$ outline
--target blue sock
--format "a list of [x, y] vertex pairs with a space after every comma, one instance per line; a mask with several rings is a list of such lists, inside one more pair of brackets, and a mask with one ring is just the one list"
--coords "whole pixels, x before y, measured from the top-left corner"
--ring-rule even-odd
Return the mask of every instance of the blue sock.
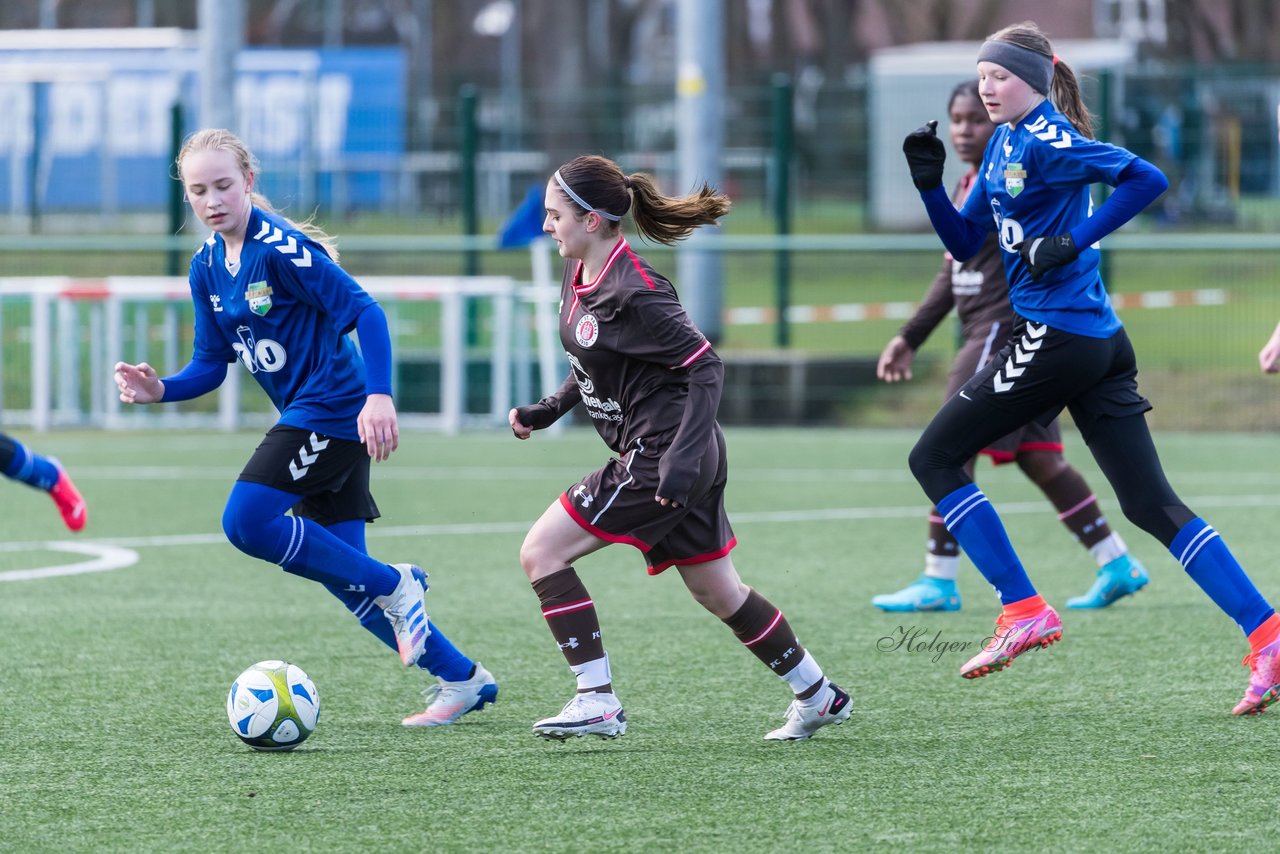
[[223, 513], [223, 529], [231, 543], [247, 554], [278, 564], [288, 572], [329, 585], [377, 596], [390, 594], [400, 582], [399, 572], [352, 547], [313, 520], [283, 514], [300, 500], [299, 496], [260, 484], [236, 481]]
[[1178, 533], [1169, 547], [1170, 552], [1183, 566], [1187, 573], [1221, 610], [1234, 620], [1248, 636], [1275, 612], [1253, 584], [1216, 530], [1201, 518], [1196, 518], [1186, 524]]
[[50, 459], [34, 453], [16, 440], [0, 433], [0, 471], [9, 478], [45, 491], [51, 490], [59, 478], [59, 469]]
[[436, 676], [450, 682], [464, 681], [471, 678], [475, 670], [475, 662], [460, 652], [446, 636], [429, 620], [431, 634], [427, 639], [424, 653], [419, 662], [419, 666]]
[[996, 511], [976, 484], [971, 483], [954, 491], [939, 501], [937, 506], [947, 528], [984, 577], [996, 590], [1002, 604], [1008, 604], [1036, 595], [1036, 591], [1025, 572], [1009, 540], [1005, 529]]
[[[458, 650], [433, 622], [429, 621], [431, 633], [427, 639], [424, 653], [417, 662], [418, 667], [446, 681], [454, 682], [469, 679], [474, 670], [474, 662]], [[347, 607], [363, 627], [392, 650], [398, 650], [393, 628], [380, 609], [373, 602], [373, 597], [366, 593], [356, 593], [336, 586], [326, 585], [328, 590]], [[364, 520], [353, 520], [328, 525], [327, 530], [360, 552], [366, 552]]]

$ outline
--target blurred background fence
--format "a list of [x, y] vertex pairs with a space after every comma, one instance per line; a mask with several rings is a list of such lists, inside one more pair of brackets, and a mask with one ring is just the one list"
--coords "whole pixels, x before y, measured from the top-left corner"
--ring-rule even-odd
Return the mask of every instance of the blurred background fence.
[[[729, 367], [721, 417], [731, 423], [879, 426], [923, 424], [936, 406], [954, 344], [954, 327], [945, 323], [921, 350], [914, 382], [887, 386], [874, 380], [875, 357], [904, 320], [941, 263], [934, 237], [924, 234], [778, 237], [727, 236], [706, 244], [723, 255], [726, 279], [723, 338], [718, 347]], [[1280, 428], [1280, 408], [1273, 382], [1259, 373], [1255, 355], [1280, 317], [1276, 272], [1280, 267], [1280, 236], [1216, 234], [1137, 234], [1112, 237], [1107, 254], [1112, 296], [1139, 352], [1141, 388], [1157, 405], [1152, 422], [1167, 429], [1252, 430]], [[546, 373], [529, 252], [483, 249], [458, 239], [405, 237], [347, 238], [343, 263], [374, 289], [380, 276], [400, 276], [430, 288], [425, 276], [460, 276], [470, 252], [489, 277], [511, 282], [514, 305], [510, 314], [500, 314], [481, 286], [454, 317], [473, 329], [469, 339], [458, 331], [460, 414], [451, 414], [445, 401], [446, 347], [439, 301], [393, 288], [377, 292], [393, 321], [398, 399], [405, 414], [425, 414], [427, 426], [497, 425], [508, 405], [535, 399], [568, 371], [555, 344], [556, 366]], [[0, 278], [0, 321], [5, 333], [0, 359], [0, 402], [7, 421], [38, 424], [35, 375], [46, 376], [52, 426], [119, 426], [133, 422], [104, 420], [107, 368], [117, 359], [148, 360], [163, 373], [177, 370], [190, 356], [191, 308], [180, 278], [165, 298], [137, 299], [115, 320], [120, 330], [111, 333], [102, 281], [92, 278], [58, 283], [60, 297], [48, 308], [49, 364], [40, 372], [30, 281]], [[106, 267], [123, 276], [152, 274], [166, 264], [167, 250], [3, 251], [0, 256], [22, 255], [27, 266], [56, 266], [80, 277]], [[216, 400], [207, 399], [165, 408], [194, 416], [182, 424], [225, 424]], [[270, 417], [270, 406], [251, 383], [236, 404], [254, 424]], [[779, 309], [776, 272], [781, 254], [789, 258], [792, 300]], [[647, 246], [645, 252], [660, 269], [672, 269], [676, 250]], [[559, 292], [548, 286], [540, 297], [551, 312]], [[790, 346], [777, 346], [784, 322]]]
[[[381, 215], [386, 229], [458, 233], [472, 209], [485, 233], [492, 233], [533, 185], [541, 186], [549, 172], [574, 153], [602, 152], [630, 170], [653, 172], [669, 190], [679, 190], [675, 97], [669, 86], [505, 91], [467, 85], [439, 103], [431, 146], [414, 148], [407, 143], [399, 53], [391, 48], [323, 51], [244, 51], [240, 66], [248, 114], [244, 134], [262, 162], [261, 188], [280, 206], [340, 224]], [[93, 64], [94, 81], [63, 65], [57, 73], [76, 81], [50, 80], [47, 64], [6, 61], [0, 30], [0, 106], [8, 120], [0, 126], [0, 229], [9, 233], [160, 232], [169, 225], [174, 145], [199, 124], [189, 79], [195, 70], [109, 70]], [[734, 197], [737, 210], [726, 226], [741, 233], [770, 228], [778, 215], [778, 169], [783, 165], [797, 231], [839, 233], [925, 224], [907, 179], [894, 141], [929, 118], [943, 118], [950, 85], [966, 77], [976, 44], [946, 45], [945, 57], [964, 56], [964, 64], [937, 61], [939, 50], [913, 51], [902, 58], [934, 55], [933, 68], [906, 98], [884, 103], [898, 74], [892, 69], [823, 85], [819, 94], [806, 94], [791, 76], [780, 73], [764, 85], [726, 90], [722, 186]], [[1166, 170], [1172, 187], [1152, 212], [1151, 226], [1271, 231], [1280, 226], [1280, 146], [1277, 142], [1280, 67], [1214, 68], [1162, 62], [1099, 70], [1084, 83], [1102, 138], [1124, 146]], [[586, 121], [554, 125], [567, 100]], [[264, 90], [282, 99], [283, 113], [251, 96]], [[889, 202], [872, 197], [876, 182], [887, 181]], [[555, 148], [541, 146], [550, 133], [558, 140]]]
[[[1280, 316], [1275, 290], [1280, 214], [1280, 12], [1271, 3], [1152, 2], [888, 3], [747, 0], [714, 4], [723, 17], [726, 78], [718, 181], [735, 203], [721, 230], [690, 245], [719, 257], [724, 275], [717, 345], [731, 368], [722, 412], [728, 422], [922, 424], [936, 405], [955, 330], [941, 328], [922, 352], [915, 382], [890, 388], [874, 382], [873, 361], [939, 268], [940, 252], [900, 161], [900, 137], [929, 118], [942, 118], [951, 84], [971, 74], [978, 39], [1006, 23], [1035, 17], [1079, 71], [1102, 138], [1124, 145], [1164, 169], [1172, 187], [1147, 213], [1106, 242], [1104, 277], [1138, 346], [1142, 388], [1157, 402], [1156, 424], [1197, 429], [1270, 429], [1280, 425], [1273, 385], [1257, 370], [1256, 353]], [[674, 3], [669, 0], [237, 1], [246, 14], [225, 92], [237, 128], [263, 162], [259, 186], [289, 216], [314, 218], [339, 237], [344, 266], [357, 276], [505, 277], [516, 295], [509, 318], [479, 293], [463, 310], [465, 424], [490, 421], [495, 383], [517, 397], [546, 391], [533, 293], [537, 250], [499, 250], [494, 235], [558, 164], [578, 152], [601, 152], [631, 171], [652, 171], [668, 191], [683, 191]], [[48, 400], [51, 426], [104, 423], [102, 361], [143, 356], [172, 371], [189, 356], [190, 310], [180, 297], [131, 306], [120, 332], [124, 354], [101, 351], [110, 324], [94, 285], [108, 277], [179, 276], [204, 234], [188, 220], [171, 164], [181, 136], [200, 126], [209, 73], [199, 20], [218, 0], [60, 2], [19, 0], [0, 7], [0, 276], [76, 279], [50, 309], [51, 365], [38, 365], [35, 299], [18, 285], [0, 288], [0, 401], [6, 422], [41, 423], [39, 400]], [[406, 411], [438, 415], [443, 409], [439, 303], [386, 295], [396, 320], [397, 390]], [[644, 246], [643, 251], [686, 292], [675, 249]], [[269, 418], [264, 398], [248, 389], [236, 406]], [[215, 401], [185, 404], [176, 411], [216, 417]], [[507, 336], [505, 356], [494, 362], [494, 340]]]

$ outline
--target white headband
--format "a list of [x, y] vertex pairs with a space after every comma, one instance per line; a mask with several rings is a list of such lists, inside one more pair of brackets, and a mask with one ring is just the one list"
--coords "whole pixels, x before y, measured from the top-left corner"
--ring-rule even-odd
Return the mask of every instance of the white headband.
[[615, 222], [620, 221], [621, 217], [617, 215], [595, 208], [589, 204], [571, 189], [561, 174], [557, 169], [553, 176], [568, 197], [585, 210], [589, 212], [594, 212], [606, 219]]

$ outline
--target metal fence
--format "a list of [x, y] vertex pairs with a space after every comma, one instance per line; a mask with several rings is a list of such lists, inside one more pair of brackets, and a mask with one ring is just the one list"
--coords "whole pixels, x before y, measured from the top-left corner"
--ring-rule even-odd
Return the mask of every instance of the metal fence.
[[[485, 230], [502, 221], [532, 185], [540, 185], [560, 161], [581, 152], [601, 152], [616, 159], [628, 170], [652, 170], [669, 191], [689, 189], [677, 186], [676, 96], [669, 86], [619, 85], [568, 91], [461, 88], [456, 95], [409, 109], [407, 105], [347, 97], [347, 124], [335, 123], [332, 104], [320, 115], [294, 117], [299, 128], [341, 128], [343, 145], [335, 148], [337, 131], [289, 134], [290, 148], [261, 121], [252, 122], [245, 135], [264, 160], [261, 185], [278, 205], [334, 223], [378, 214], [434, 221], [442, 230], [465, 231], [469, 211]], [[1162, 227], [1270, 230], [1280, 223], [1280, 144], [1277, 140], [1280, 69], [1264, 67], [1196, 66], [1136, 61], [1085, 75], [1086, 100], [1098, 118], [1099, 137], [1124, 145], [1166, 170], [1173, 186], [1152, 213]], [[879, 151], [896, 167], [901, 165], [894, 141], [929, 117], [942, 117], [949, 85], [888, 104], [875, 102], [870, 66], [815, 86], [780, 78], [726, 91], [722, 186], [735, 198], [739, 218], [767, 232], [776, 225], [779, 186], [787, 187], [794, 232], [846, 233], [878, 228], [885, 215], [869, 191], [873, 181], [888, 171], [902, 180], [904, 209], [916, 212], [903, 169], [881, 169]], [[74, 205], [112, 187], [134, 191], [154, 185], [153, 199], [164, 199], [172, 144], [167, 103], [148, 123], [146, 147], [113, 152], [110, 138], [47, 129], [57, 99], [57, 81], [35, 81], [45, 94], [10, 98], [14, 119], [0, 134], [0, 185], [7, 187], [0, 228], [11, 232], [84, 230], [172, 232], [163, 201], [141, 208], [122, 197], [111, 204]], [[292, 74], [289, 62], [258, 57], [244, 74]], [[76, 89], [114, 91], [110, 78], [78, 83]], [[75, 155], [48, 150], [55, 140], [78, 140]], [[347, 91], [313, 71], [315, 91]], [[311, 97], [289, 105], [296, 110], [320, 109], [320, 100]], [[356, 135], [367, 132], [376, 142], [363, 151]], [[194, 129], [191, 110], [179, 131]], [[333, 57], [334, 75], [346, 66]]]
[[[724, 255], [723, 337], [715, 343], [729, 370], [722, 415], [728, 421], [759, 423], [837, 423], [859, 426], [922, 425], [939, 403], [942, 381], [955, 344], [953, 326], [945, 325], [920, 351], [915, 382], [888, 386], [874, 380], [874, 359], [911, 310], [940, 266], [941, 249], [930, 234], [721, 238], [703, 244]], [[529, 282], [555, 279], [548, 252], [501, 252], [456, 238], [375, 238], [344, 242], [344, 267], [377, 292], [393, 320], [400, 408], [432, 427], [502, 424], [507, 404], [532, 401], [556, 386], [565, 373], [556, 336], [536, 313]], [[1168, 429], [1253, 430], [1280, 428], [1280, 389], [1258, 369], [1257, 353], [1280, 317], [1275, 271], [1280, 265], [1280, 237], [1231, 233], [1162, 235], [1121, 233], [1105, 241], [1104, 277], [1139, 354], [1141, 388], [1156, 404], [1152, 422]], [[167, 298], [112, 310], [101, 275], [58, 285], [64, 295], [38, 310], [31, 286], [20, 282], [0, 289], [0, 402], [6, 422], [31, 423], [44, 410], [53, 426], [106, 423], [111, 392], [108, 365], [117, 358], [153, 360], [160, 370], [175, 370], [190, 357], [189, 298], [181, 279], [172, 281]], [[29, 239], [22, 256], [0, 241], [0, 262], [12, 272], [15, 258], [65, 269], [164, 263], [168, 241], [136, 241], [110, 254], [72, 242]], [[479, 290], [444, 314], [440, 303], [385, 285], [391, 277], [456, 276], [472, 251], [483, 273], [511, 283], [514, 302], [508, 312]], [[272, 417], [264, 398], [253, 388], [234, 404], [251, 419]], [[675, 274], [678, 248], [642, 247], [658, 269]], [[213, 400], [181, 404], [177, 409], [219, 424]], [[447, 392], [441, 378], [444, 352], [455, 353], [450, 370], [462, 378]], [[789, 298], [780, 301], [776, 271], [783, 256], [790, 276]], [[550, 313], [559, 290], [546, 283], [541, 305]], [[785, 322], [789, 347], [777, 346]]]
[[[185, 277], [111, 277], [89, 281], [60, 277], [0, 277], [0, 318], [4, 331], [0, 362], [0, 406], [8, 420], [42, 430], [55, 426], [121, 428], [143, 424], [234, 429], [242, 424], [267, 424], [279, 416], [264, 394], [242, 392], [242, 372], [234, 364], [217, 395], [208, 399], [149, 407], [124, 407], [117, 398], [110, 377], [115, 361], [148, 362], [162, 375], [175, 372], [191, 358], [194, 313]], [[551, 381], [559, 367], [556, 352], [547, 348], [557, 292], [548, 281], [519, 287], [508, 277], [404, 277], [365, 277], [362, 285], [385, 305], [396, 342], [392, 387], [407, 424], [455, 432], [466, 426], [505, 426], [508, 409]], [[467, 342], [467, 316], [472, 306], [483, 306], [483, 335]], [[241, 352], [245, 367], [256, 370], [254, 356]]]

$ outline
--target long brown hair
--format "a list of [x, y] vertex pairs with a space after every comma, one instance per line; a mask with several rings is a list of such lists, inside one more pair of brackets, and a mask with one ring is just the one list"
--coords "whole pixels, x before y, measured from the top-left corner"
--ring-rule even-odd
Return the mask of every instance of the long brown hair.
[[[231, 153], [247, 182], [250, 176], [259, 172], [259, 165], [255, 157], [241, 140], [228, 130], [211, 128], [197, 131], [188, 136], [182, 146], [176, 160], [177, 176], [182, 181], [182, 164], [188, 155], [198, 151], [219, 150]], [[331, 259], [337, 263], [339, 256], [335, 239], [313, 223], [310, 218], [301, 222], [297, 222], [280, 214], [289, 224], [323, 247]], [[268, 212], [277, 213], [268, 199], [257, 191], [252, 191], [251, 202], [259, 208]]]
[[1068, 64], [1057, 57], [1051, 42], [1035, 22], [1025, 21], [1004, 28], [989, 36], [988, 41], [1001, 41], [1013, 44], [1038, 53], [1053, 61], [1053, 74], [1050, 86], [1049, 99], [1083, 136], [1094, 138], [1093, 119], [1084, 103], [1077, 76]]
[[[573, 192], [595, 210], [606, 212], [620, 218], [630, 212], [638, 230], [648, 239], [668, 245], [687, 237], [700, 225], [715, 225], [730, 210], [731, 200], [705, 182], [697, 192], [673, 198], [661, 193], [652, 177], [644, 173], [625, 174], [615, 162], [599, 155], [582, 155], [560, 166], [559, 175]], [[585, 215], [589, 213], [565, 193], [567, 199]], [[621, 223], [610, 221], [611, 230], [619, 229]]]

